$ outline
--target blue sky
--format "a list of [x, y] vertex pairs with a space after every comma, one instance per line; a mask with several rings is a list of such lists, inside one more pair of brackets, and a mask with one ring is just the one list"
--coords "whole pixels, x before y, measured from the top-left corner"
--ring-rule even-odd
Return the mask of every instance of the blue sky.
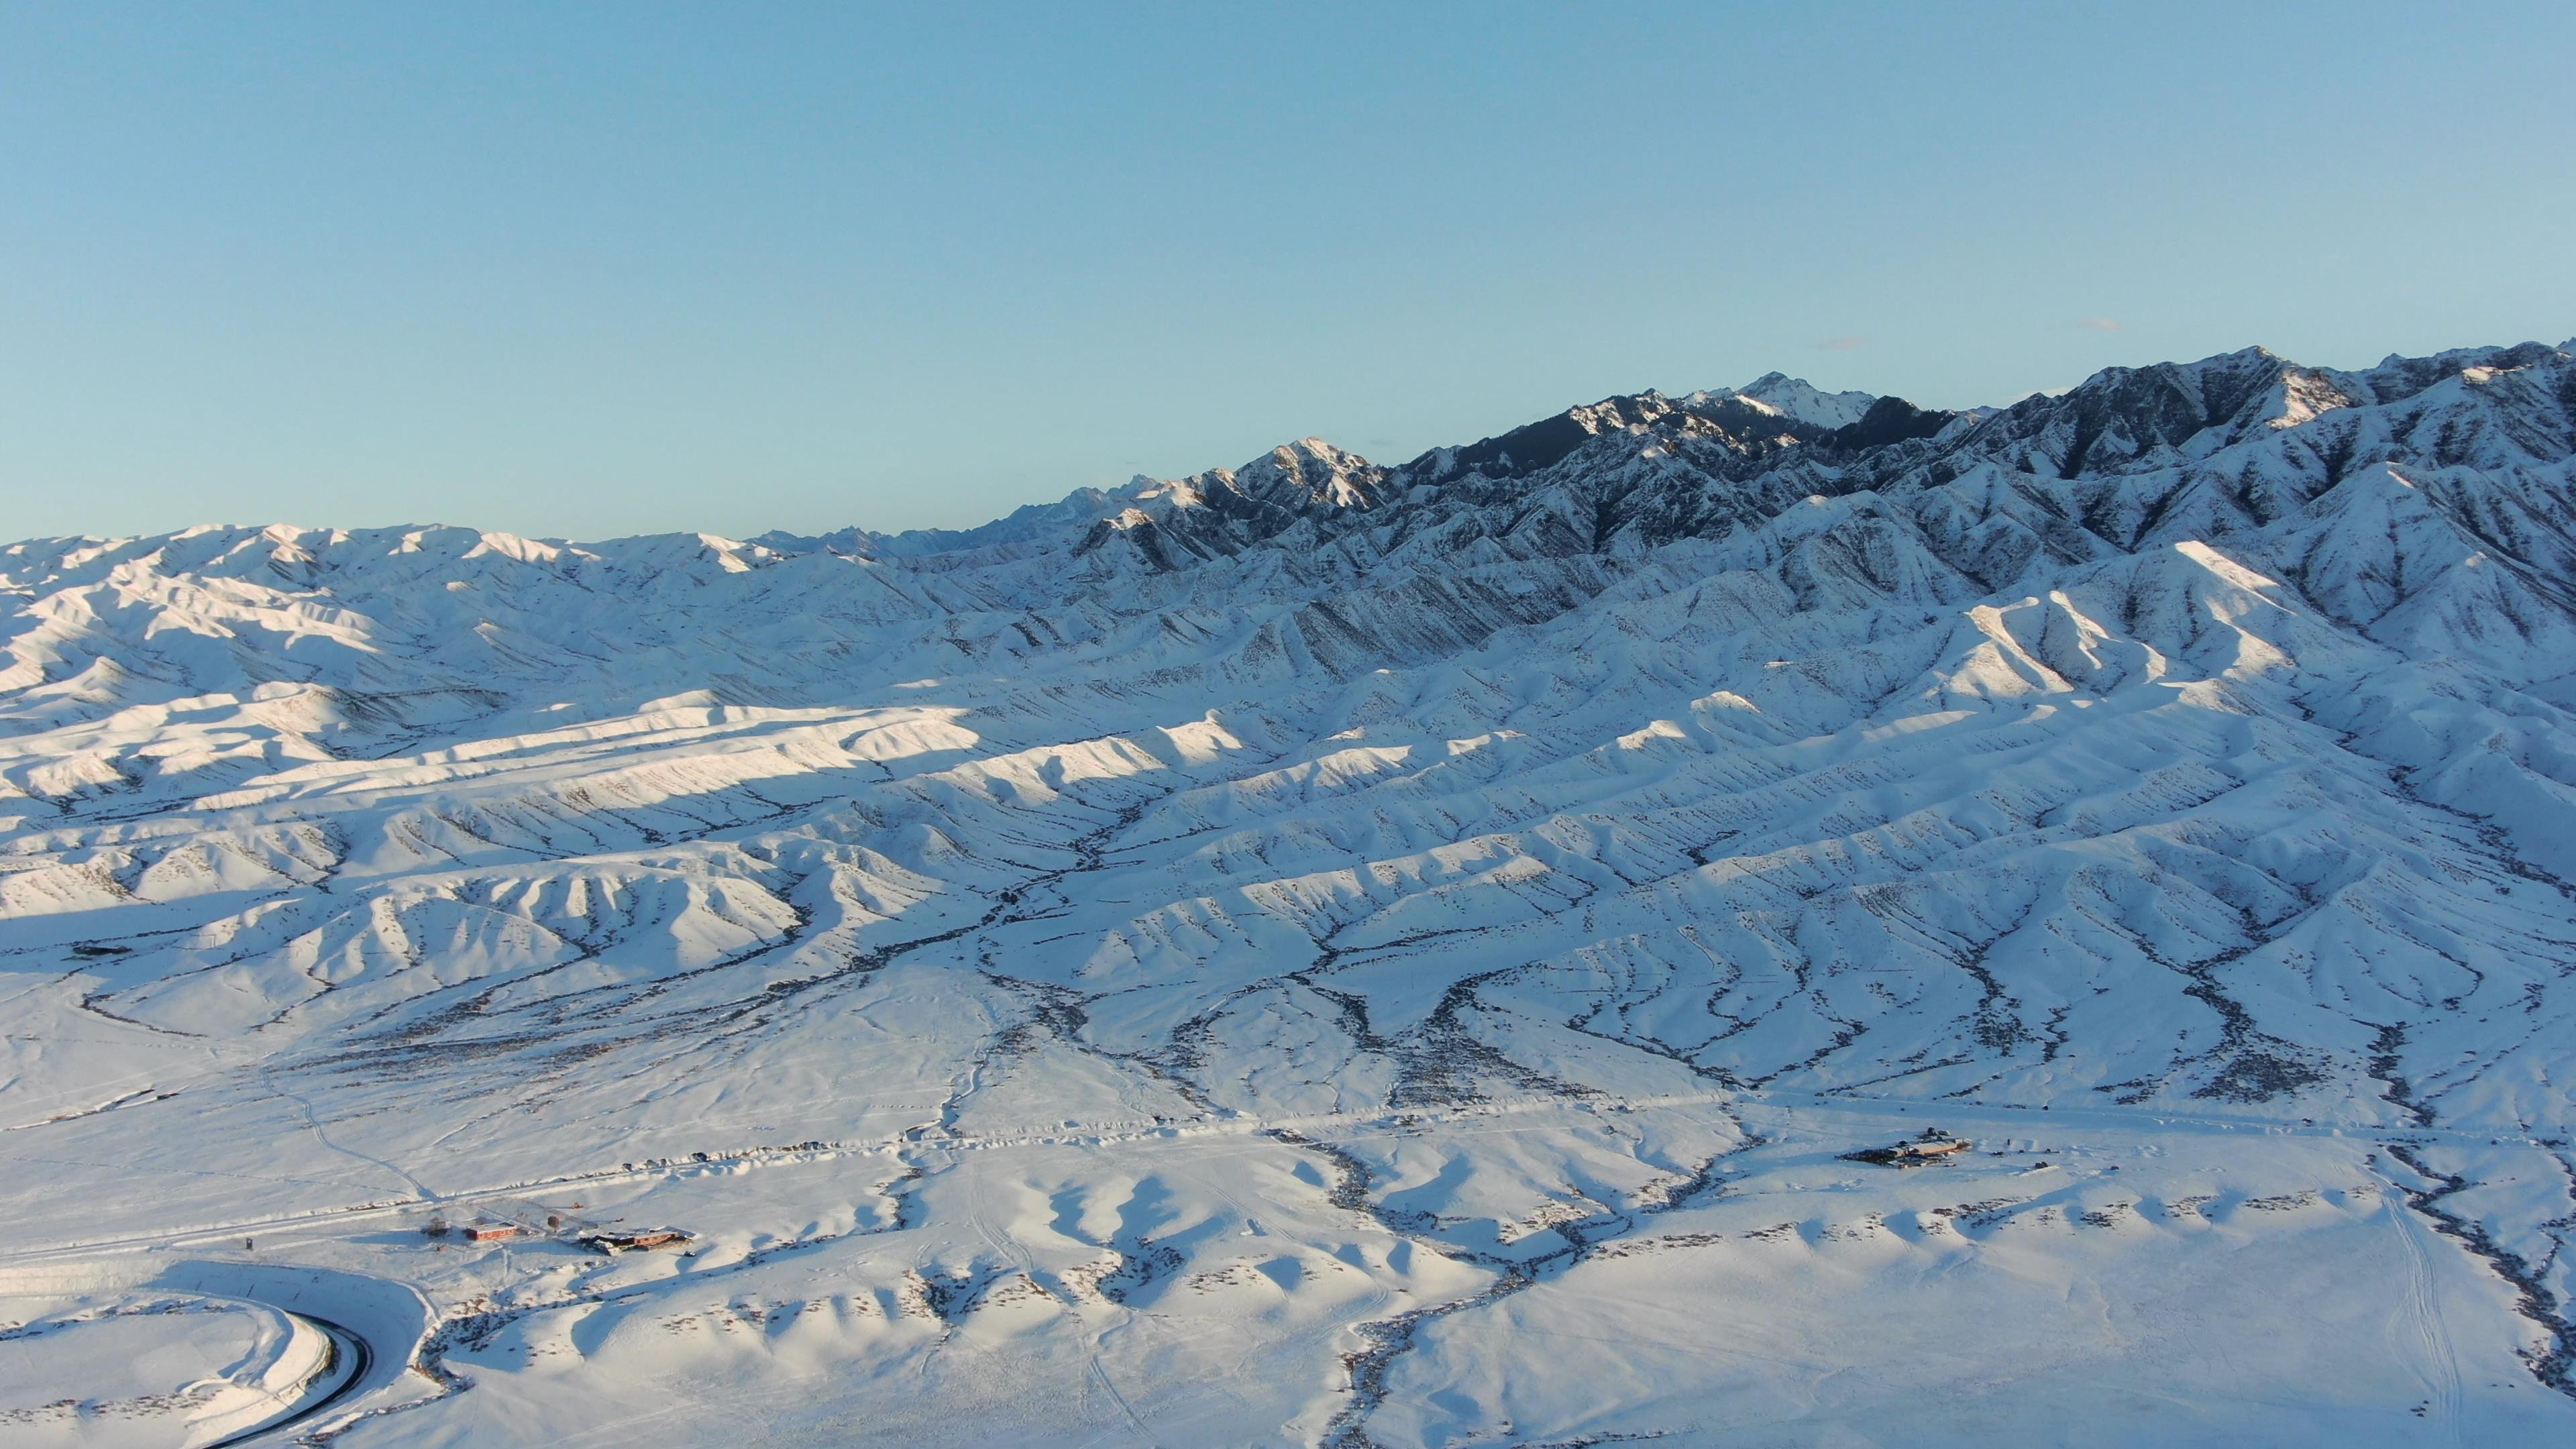
[[1955, 407], [2071, 384], [2096, 368], [2262, 345], [2320, 364], [2576, 333], [2575, 5], [1350, 6], [9, 6], [0, 26], [0, 536], [151, 531], [197, 522], [454, 522], [542, 535], [964, 524], [1081, 486], [1232, 464], [1310, 432], [1391, 462], [1616, 392], [1738, 384], [1770, 369]]

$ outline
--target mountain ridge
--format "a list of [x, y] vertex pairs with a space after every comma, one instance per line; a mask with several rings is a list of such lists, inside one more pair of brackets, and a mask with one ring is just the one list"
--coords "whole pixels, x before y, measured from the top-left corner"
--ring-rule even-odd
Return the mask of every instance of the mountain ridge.
[[[1882, 397], [1809, 416], [1742, 394], [1625, 394], [1391, 466], [1304, 438], [1234, 467], [1086, 492], [955, 533], [538, 541], [466, 529], [209, 529], [0, 547], [0, 965], [8, 968], [0, 1203], [46, 1253], [386, 1202], [391, 1213], [534, 1189], [706, 1231], [700, 1259], [464, 1261], [379, 1237], [308, 1249], [418, 1289], [457, 1330], [401, 1348], [454, 1379], [361, 1434], [494, 1434], [516, 1413], [578, 1418], [642, 1376], [865, 1366], [816, 1394], [880, 1414], [964, 1340], [1084, 1385], [1102, 1362], [1247, 1384], [1170, 1439], [1348, 1444], [1681, 1433], [1724, 1418], [1711, 1383], [1830, 1398], [1884, 1440], [1912, 1422], [1837, 1378], [1735, 1354], [1712, 1305], [1753, 1302], [1817, 1364], [1860, 1322], [1942, 1365], [2003, 1372], [1980, 1333], [2054, 1324], [2010, 1371], [2057, 1394], [2117, 1380], [2203, 1437], [2327, 1385], [2392, 1443], [2456, 1428], [2541, 1442], [2576, 1419], [2576, 631], [2576, 354], [2522, 343], [2335, 371], [2253, 350], [2098, 373], [2067, 393], [1953, 415]], [[1702, 1370], [1643, 1381], [1586, 1356], [1644, 1313]], [[1976, 1139], [1955, 1164], [1894, 1173], [1845, 1157], [1944, 1125]], [[2093, 1318], [2009, 1295], [2030, 1281], [2109, 1284]], [[668, 1326], [780, 1313], [775, 1341]], [[1523, 1324], [1587, 1326], [1529, 1360]], [[2271, 1373], [2283, 1342], [2323, 1380]]]

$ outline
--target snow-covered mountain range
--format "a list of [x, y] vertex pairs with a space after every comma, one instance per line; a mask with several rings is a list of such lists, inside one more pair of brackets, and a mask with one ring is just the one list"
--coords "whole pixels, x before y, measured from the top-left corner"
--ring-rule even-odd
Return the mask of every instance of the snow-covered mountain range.
[[[1956, 415], [1770, 375], [1742, 389], [1617, 397], [1390, 467], [1309, 437], [1233, 469], [1078, 493], [968, 531], [538, 541], [463, 528], [199, 528], [147, 539], [40, 539], [0, 548], [0, 1142], [10, 1254], [30, 1326], [68, 1334], [137, 1317], [150, 1267], [214, 1253], [414, 1292], [421, 1314], [376, 1356], [417, 1365], [306, 1420], [360, 1444], [554, 1441], [647, 1411], [625, 1443], [737, 1438], [746, 1412], [784, 1442], [1102, 1443], [2064, 1443], [2077, 1413], [2107, 1442], [2541, 1442], [2576, 1430], [2576, 762], [2576, 343], [2472, 349], [2336, 372], [2255, 350], [2097, 375], [2069, 392]], [[431, 1246], [402, 1231], [433, 1211], [686, 1222], [695, 1256]], [[49, 1361], [0, 1382], [0, 1413], [83, 1443]], [[1838, 1156], [1933, 1126], [1975, 1142], [1955, 1163], [1895, 1172]]]

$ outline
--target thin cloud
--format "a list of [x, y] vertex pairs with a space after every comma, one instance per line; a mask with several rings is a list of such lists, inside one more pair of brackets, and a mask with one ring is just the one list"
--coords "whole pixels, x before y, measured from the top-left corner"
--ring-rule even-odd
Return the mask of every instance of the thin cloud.
[[2122, 330], [2122, 324], [2117, 319], [2103, 318], [2078, 318], [2074, 324], [2079, 327], [2102, 332], [2116, 332]]
[[1820, 350], [1833, 351], [1849, 351], [1861, 347], [1866, 339], [1859, 335], [1842, 335], [1824, 339], [1816, 344]]

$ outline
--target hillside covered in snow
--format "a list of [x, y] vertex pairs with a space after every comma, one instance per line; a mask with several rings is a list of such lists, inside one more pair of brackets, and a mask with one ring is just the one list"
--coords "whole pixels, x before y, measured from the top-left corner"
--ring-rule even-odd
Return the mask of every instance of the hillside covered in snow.
[[[336, 1444], [765, 1442], [1459, 1444], [2544, 1443], [2576, 1432], [2576, 666], [2576, 344], [2480, 348], [2336, 372], [2255, 350], [2097, 375], [2069, 392], [1956, 415], [1770, 375], [1742, 389], [1617, 397], [1392, 466], [1305, 438], [1234, 469], [1079, 493], [967, 531], [540, 541], [464, 528], [226, 528], [0, 547], [0, 1221], [0, 1425], [37, 1443], [216, 1443], [257, 1399]], [[90, 1394], [69, 1345], [169, 1327], [159, 1358]], [[1845, 1158], [1931, 1129], [1971, 1147], [1918, 1169]], [[599, 1255], [578, 1230], [672, 1224], [686, 1247]], [[423, 1237], [430, 1220], [517, 1224], [493, 1243]], [[297, 1312], [370, 1348], [356, 1378]]]

